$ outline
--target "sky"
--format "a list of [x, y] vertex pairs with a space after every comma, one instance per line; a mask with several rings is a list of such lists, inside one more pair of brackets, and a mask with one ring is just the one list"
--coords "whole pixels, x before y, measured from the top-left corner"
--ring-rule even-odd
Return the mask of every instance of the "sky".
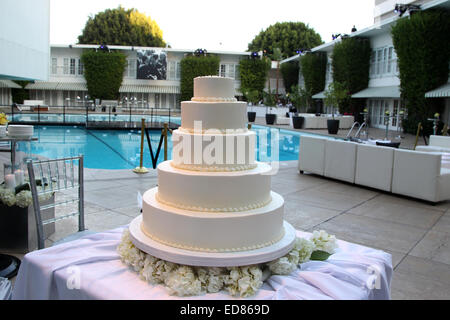
[[75, 44], [84, 27], [88, 17], [109, 8], [116, 8], [120, 5], [127, 9], [134, 8], [155, 20], [163, 32], [163, 38], [172, 48], [181, 49], [192, 49], [203, 48], [209, 50], [235, 51], [239, 52], [248, 50], [248, 45], [259, 32], [278, 22], [303, 22], [320, 34], [324, 43], [332, 40], [331, 35], [337, 33], [350, 33], [354, 24], [358, 30], [368, 27], [373, 24], [374, 0], [237, 0], [158, 0], [79, 0], [71, 2], [64, 0], [50, 0], [50, 44]]

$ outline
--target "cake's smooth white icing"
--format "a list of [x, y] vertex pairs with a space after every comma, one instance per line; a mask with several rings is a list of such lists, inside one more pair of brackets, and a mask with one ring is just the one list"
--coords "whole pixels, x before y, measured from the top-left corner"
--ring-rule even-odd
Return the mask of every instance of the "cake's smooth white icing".
[[232, 211], [247, 210], [265, 205], [270, 201], [271, 167], [265, 163], [258, 163], [255, 169], [242, 171], [230, 172], [204, 172], [185, 170], [175, 168], [171, 165], [171, 161], [166, 161], [158, 165], [158, 200], [164, 203], [180, 208], [187, 208], [198, 211], [209, 211], [213, 212], [222, 211], [227, 212]]
[[158, 202], [155, 198], [158, 188], [153, 188], [143, 194], [143, 216], [142, 229], [144, 233], [156, 241], [175, 247], [191, 250], [210, 252], [221, 252], [244, 251], [259, 248], [270, 245], [280, 240], [283, 235], [283, 214], [284, 200], [279, 194], [271, 192], [272, 201], [267, 205], [257, 209], [241, 212], [226, 212], [212, 213], [192, 211], [174, 208]]
[[185, 101], [181, 103], [181, 127], [188, 130], [194, 130], [195, 121], [201, 122], [201, 130], [216, 129], [222, 130], [231, 129], [247, 129], [247, 107], [245, 102], [203, 102]]
[[[173, 160], [164, 162], [158, 165], [158, 187], [149, 190], [143, 195], [142, 231], [149, 237], [164, 244], [183, 249], [207, 252], [231, 252], [252, 250], [268, 246], [280, 240], [284, 235], [283, 221], [284, 199], [270, 190], [271, 178], [269, 165], [254, 161], [256, 134], [246, 129], [246, 102], [234, 102], [234, 79], [211, 76], [194, 78], [194, 101], [181, 102], [181, 112], [182, 120], [180, 129], [173, 131]], [[191, 153], [186, 158], [184, 152]]]
[[172, 152], [172, 165], [178, 168], [189, 170], [202, 171], [235, 171], [251, 169], [255, 167], [255, 151], [256, 133], [252, 131], [243, 131], [235, 133], [215, 133], [193, 134], [178, 129], [173, 131], [172, 136], [173, 147]]
[[235, 101], [236, 99], [234, 98], [235, 94], [234, 80], [232, 78], [215, 76], [203, 76], [194, 78], [194, 91], [193, 102], [196, 99], [222, 99], [230, 101]]

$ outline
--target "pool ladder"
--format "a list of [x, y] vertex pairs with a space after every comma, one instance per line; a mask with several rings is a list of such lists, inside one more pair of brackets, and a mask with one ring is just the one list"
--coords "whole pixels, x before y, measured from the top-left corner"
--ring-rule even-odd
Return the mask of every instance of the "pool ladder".
[[[365, 122], [364, 121], [361, 125], [359, 122], [354, 122], [354, 123], [348, 133], [346, 137], [346, 139], [350, 139], [351, 140], [352, 138], [357, 139], [359, 139], [361, 134], [361, 130], [366, 127], [367, 127], [367, 123]], [[353, 131], [356, 126], [358, 126], [359, 127], [354, 137], [351, 137], [351, 135]], [[367, 132], [365, 129], [366, 134], [367, 136]]]

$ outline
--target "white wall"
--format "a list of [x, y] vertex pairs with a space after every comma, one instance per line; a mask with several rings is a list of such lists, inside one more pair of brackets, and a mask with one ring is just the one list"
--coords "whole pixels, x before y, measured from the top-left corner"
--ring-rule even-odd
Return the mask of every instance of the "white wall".
[[49, 40], [49, 29], [50, 7], [49, 0], [0, 0], [0, 77], [9, 78], [34, 79], [47, 80], [49, 73], [49, 57], [50, 53]]

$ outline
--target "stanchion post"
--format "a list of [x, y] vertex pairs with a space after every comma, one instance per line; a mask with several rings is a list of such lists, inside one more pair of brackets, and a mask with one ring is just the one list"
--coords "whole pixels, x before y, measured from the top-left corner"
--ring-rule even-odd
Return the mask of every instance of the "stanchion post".
[[166, 121], [164, 124], [163, 135], [164, 133], [164, 161], [167, 161], [167, 142], [168, 128], [168, 124]]
[[148, 168], [147, 170], [144, 166], [143, 168], [143, 159], [144, 141], [145, 122], [145, 118], [142, 118], [141, 121], [141, 136], [140, 155], [140, 166], [133, 169], [133, 172], [142, 174], [143, 173], [148, 173]]
[[252, 124], [250, 123], [248, 123], [248, 130], [251, 130]]
[[414, 150], [415, 150], [418, 142], [420, 131], [422, 127], [421, 122], [419, 122], [417, 131], [416, 136], [415, 143], [413, 149]]

